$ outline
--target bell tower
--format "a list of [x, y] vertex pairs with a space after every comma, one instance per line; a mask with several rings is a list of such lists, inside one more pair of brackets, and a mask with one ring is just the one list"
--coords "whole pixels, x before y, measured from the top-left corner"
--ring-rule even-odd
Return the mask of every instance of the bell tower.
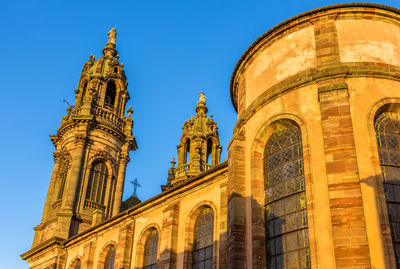
[[129, 151], [137, 149], [135, 138], [132, 134], [133, 121], [131, 115], [133, 111], [130, 106], [125, 117], [125, 106], [130, 97], [127, 88], [127, 80], [116, 49], [116, 32], [114, 28], [108, 33], [109, 39], [103, 50], [103, 55], [97, 61], [92, 54], [89, 61], [84, 64], [78, 87], [75, 91], [75, 105], [68, 107], [66, 116], [62, 117], [61, 124], [56, 135], [49, 135], [55, 147], [54, 158], [54, 166], [48, 190], [41, 223], [34, 228], [35, 232], [33, 247], [51, 238], [66, 239], [95, 225], [119, 213], [120, 209], [124, 184], [126, 166], [129, 161]]
[[219, 164], [222, 147], [219, 143], [219, 138], [217, 124], [213, 119], [213, 115], [207, 116], [208, 109], [206, 106], [206, 99], [204, 94], [200, 93], [199, 99], [195, 110], [197, 114], [190, 119], [184, 122], [182, 135], [179, 145], [177, 146], [178, 156], [178, 163], [176, 169], [175, 166], [176, 163], [174, 157], [171, 163], [173, 167], [169, 168], [167, 184], [162, 186], [162, 190], [165, 190], [177, 184], [186, 180], [190, 177], [196, 175], [213, 167]]

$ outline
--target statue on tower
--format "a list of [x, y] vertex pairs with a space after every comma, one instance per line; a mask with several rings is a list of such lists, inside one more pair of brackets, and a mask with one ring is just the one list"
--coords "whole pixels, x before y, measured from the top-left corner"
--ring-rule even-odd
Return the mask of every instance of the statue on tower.
[[115, 45], [116, 43], [116, 35], [117, 33], [115, 28], [112, 28], [108, 33], [109, 38], [107, 44], [110, 43]]

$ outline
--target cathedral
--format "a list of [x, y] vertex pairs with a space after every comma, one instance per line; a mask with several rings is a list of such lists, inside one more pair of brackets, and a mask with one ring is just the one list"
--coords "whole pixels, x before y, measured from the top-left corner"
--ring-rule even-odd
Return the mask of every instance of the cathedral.
[[209, 112], [204, 94], [200, 94], [197, 103], [193, 102], [194, 116], [185, 121], [177, 148], [177, 160], [172, 160], [159, 194], [145, 201], [122, 201], [126, 167], [130, 160], [130, 152], [138, 149], [133, 131], [132, 107], [125, 107], [130, 97], [123, 65], [119, 61], [116, 43], [116, 29], [111, 29], [101, 57], [97, 59], [93, 56], [84, 64], [75, 94], [75, 104], [67, 109], [56, 134], [49, 136], [55, 148], [54, 164], [40, 224], [34, 227], [34, 237], [31, 249], [21, 255], [31, 269], [154, 269], [190, 268], [201, 269], [246, 268], [250, 269], [355, 268], [400, 268], [400, 10], [384, 5], [360, 3], [327, 6], [302, 13], [277, 25], [255, 40], [243, 54], [234, 68], [230, 83], [230, 97], [238, 116], [228, 148], [228, 161], [222, 160], [217, 123]]

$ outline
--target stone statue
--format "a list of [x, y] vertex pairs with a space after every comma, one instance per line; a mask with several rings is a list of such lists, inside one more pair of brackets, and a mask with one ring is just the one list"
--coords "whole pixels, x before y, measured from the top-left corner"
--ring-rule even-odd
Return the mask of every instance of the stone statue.
[[202, 93], [200, 93], [199, 98], [199, 102], [201, 103], [205, 103], [206, 101], [205, 95]]
[[109, 38], [107, 43], [110, 43], [115, 45], [116, 43], [116, 35], [117, 33], [115, 28], [112, 28], [108, 33]]

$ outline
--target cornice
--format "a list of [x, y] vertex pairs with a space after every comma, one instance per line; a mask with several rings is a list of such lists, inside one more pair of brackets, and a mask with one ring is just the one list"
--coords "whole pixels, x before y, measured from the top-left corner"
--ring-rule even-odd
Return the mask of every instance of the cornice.
[[284, 80], [267, 89], [248, 106], [245, 111], [241, 113], [234, 127], [233, 134], [235, 136], [252, 115], [262, 108], [263, 105], [281, 96], [288, 91], [335, 78], [351, 78], [366, 77], [383, 78], [393, 80], [400, 81], [400, 67], [380, 63], [358, 62], [353, 63], [349, 63], [334, 65], [306, 70]]
[[[230, 85], [230, 93], [231, 101], [237, 113], [237, 102], [234, 91], [236, 78], [238, 73], [242, 68], [244, 64], [251, 56], [256, 51], [256, 47], [266, 40], [269, 40], [287, 30], [296, 26], [293, 22], [299, 20], [297, 25], [305, 22], [304, 19], [309, 16], [314, 15], [317, 17], [318, 15], [323, 16], [328, 11], [336, 9], [355, 8], [372, 8], [392, 12], [400, 16], [400, 9], [385, 5], [370, 3], [345, 3], [343, 4], [339, 4], [331, 5], [314, 9], [297, 15], [286, 20], [278, 24], [270, 29], [255, 40], [246, 50], [241, 56], [235, 66], [231, 76]], [[365, 13], [372, 12], [371, 10], [364, 10]]]
[[64, 243], [67, 240], [57, 237], [53, 237], [48, 240], [34, 247], [28, 251], [20, 255], [20, 257], [24, 260], [26, 260], [45, 249], [46, 249], [52, 246], [57, 246], [57, 245], [62, 247]]

